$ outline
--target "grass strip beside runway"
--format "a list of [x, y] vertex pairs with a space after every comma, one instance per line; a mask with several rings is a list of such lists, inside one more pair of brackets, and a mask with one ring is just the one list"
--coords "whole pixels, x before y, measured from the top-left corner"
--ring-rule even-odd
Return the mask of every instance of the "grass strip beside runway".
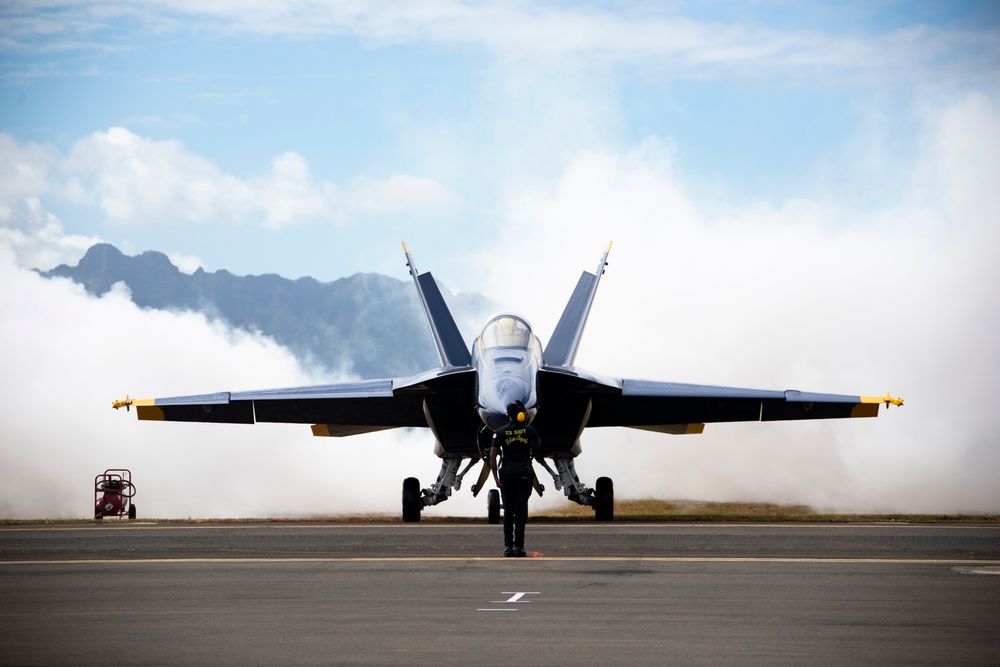
[[[623, 500], [615, 501], [615, 522], [725, 522], [748, 523], [762, 522], [821, 523], [876, 523], [889, 522], [912, 523], [1000, 523], [1000, 514], [932, 514], [819, 512], [806, 506], [787, 506], [765, 503], [734, 503], [682, 500]], [[351, 515], [317, 515], [270, 518], [144, 519], [140, 522], [183, 523], [402, 523], [398, 514], [355, 514]], [[532, 522], [570, 523], [594, 521], [594, 513], [592, 508], [568, 502], [559, 507], [530, 513]], [[91, 525], [102, 523], [88, 519], [43, 519], [26, 520], [0, 519], [0, 525]], [[425, 515], [420, 521], [428, 523], [485, 523], [485, 517], [454, 517]], [[106, 520], [106, 524], [116, 524], [119, 520]]]

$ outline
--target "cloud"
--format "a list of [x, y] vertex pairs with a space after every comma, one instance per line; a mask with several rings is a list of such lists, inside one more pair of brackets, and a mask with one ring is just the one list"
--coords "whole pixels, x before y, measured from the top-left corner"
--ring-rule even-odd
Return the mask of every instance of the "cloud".
[[30, 220], [33, 224], [27, 229], [0, 225], [0, 245], [14, 253], [20, 266], [48, 270], [65, 263], [72, 263], [78, 261], [88, 248], [101, 241], [100, 237], [66, 234], [58, 218], [44, 210], [39, 200], [35, 198], [15, 203], [15, 218], [22, 221]]
[[[872, 30], [864, 10], [854, 13], [864, 30], [838, 15], [838, 29], [829, 29], [830, 15], [818, 9], [783, 9], [782, 27], [772, 27], [718, 5], [706, 20], [681, 15], [676, 7], [617, 7], [614, 11], [590, 4], [482, 2], [320, 2], [192, 3], [187, 0], [155, 0], [128, 5], [100, 2], [66, 4], [35, 13], [22, 7], [7, 20], [12, 35], [9, 50], [51, 49], [107, 49], [140, 26], [157, 33], [189, 29], [221, 33], [306, 38], [355, 35], [375, 45], [440, 44], [453, 48], [487, 50], [500, 58], [526, 60], [537, 64], [569, 59], [587, 67], [628, 66], [668, 77], [701, 78], [735, 74], [753, 79], [774, 76], [807, 80], [820, 75], [827, 82], [845, 76], [877, 86], [888, 81], [995, 81], [999, 58], [996, 25], [978, 19], [971, 9], [970, 27], [938, 27], [914, 20]], [[94, 40], [99, 34], [109, 34], [109, 40]], [[126, 25], [130, 31], [113, 30]]]
[[60, 157], [53, 148], [33, 143], [22, 143], [5, 133], [0, 133], [0, 244], [14, 251], [21, 266], [49, 269], [68, 261], [75, 261], [93, 244], [100, 241], [99, 237], [65, 234], [61, 221], [44, 206], [43, 199], [51, 195], [57, 185], [53, 179], [53, 170]]
[[502, 236], [469, 263], [480, 268], [480, 289], [524, 312], [547, 337], [582, 268], [591, 271], [608, 239], [616, 240], [576, 363], [605, 375], [780, 389], [788, 388], [870, 395], [890, 391], [907, 399], [906, 407], [883, 412], [879, 419], [795, 424], [708, 425], [703, 436], [668, 438], [626, 430], [587, 431], [578, 468], [587, 482], [602, 474], [617, 476], [619, 494], [807, 503], [823, 507], [909, 511], [1000, 511], [1000, 441], [995, 433], [992, 399], [1000, 389], [1000, 268], [993, 256], [1000, 245], [1000, 202], [994, 184], [1000, 172], [1000, 109], [994, 99], [973, 94], [947, 106], [925, 111], [920, 153], [904, 186], [887, 192], [891, 206], [860, 210], [849, 200], [798, 200], [733, 208], [697, 198], [678, 184], [668, 148], [652, 140], [627, 153], [592, 152], [575, 160], [558, 181], [522, 191], [508, 201]]
[[208, 160], [188, 151], [177, 140], [157, 141], [139, 137], [125, 128], [117, 127], [104, 132], [97, 132], [75, 142], [61, 165], [76, 203], [96, 205], [108, 220], [115, 223], [139, 226], [151, 226], [181, 222], [231, 221], [245, 218], [251, 212], [247, 201], [252, 193], [250, 187], [234, 176], [225, 173]]
[[359, 215], [377, 216], [407, 211], [433, 210], [446, 208], [456, 203], [456, 198], [433, 179], [408, 175], [397, 175], [384, 179], [357, 177], [343, 187], [327, 182], [317, 184], [310, 174], [307, 162], [302, 156], [289, 151], [275, 159], [267, 176], [250, 180], [251, 199], [263, 210], [266, 226], [275, 228], [311, 220], [333, 220], [342, 224]]
[[137, 309], [121, 287], [98, 299], [86, 295], [81, 287], [63, 279], [48, 280], [17, 266], [10, 249], [0, 246], [0, 366], [5, 370], [0, 395], [5, 407], [0, 423], [4, 435], [0, 447], [0, 518], [92, 517], [93, 478], [108, 468], [130, 468], [138, 491], [135, 501], [140, 517], [243, 517], [374, 512], [398, 513], [402, 478], [417, 474], [428, 484], [438, 471], [427, 434], [379, 433], [346, 440], [314, 438], [306, 425], [260, 425], [245, 427], [138, 422], [134, 415], [110, 409], [111, 401], [124, 395], [155, 396], [309, 384], [336, 378], [317, 378], [301, 367], [289, 352], [269, 340], [206, 321], [201, 315]]
[[189, 274], [194, 274], [199, 268], [204, 269], [206, 268], [201, 259], [195, 256], [174, 252], [176, 253], [167, 253], [170, 262], [175, 266], [183, 273]]
[[0, 133], [0, 221], [7, 226], [15, 222], [10, 208], [13, 202], [35, 198], [49, 190], [49, 172], [59, 155], [52, 149], [38, 144], [19, 142], [7, 133]]
[[[429, 178], [397, 173], [383, 179], [360, 176], [342, 186], [314, 177], [304, 157], [291, 151], [276, 157], [265, 174], [244, 178], [225, 172], [211, 161], [187, 149], [180, 141], [148, 139], [119, 126], [87, 136], [75, 142], [65, 156], [48, 147], [20, 142], [5, 134], [0, 134], [0, 172], [8, 177], [0, 187], [0, 221], [7, 226], [35, 226], [48, 215], [38, 205], [48, 199], [68, 203], [79, 210], [96, 209], [111, 224], [132, 227], [154, 227], [181, 224], [251, 224], [273, 229], [320, 222], [350, 223], [356, 220], [401, 212], [440, 211], [454, 205], [457, 199], [440, 184]], [[33, 206], [41, 213], [22, 209]]]

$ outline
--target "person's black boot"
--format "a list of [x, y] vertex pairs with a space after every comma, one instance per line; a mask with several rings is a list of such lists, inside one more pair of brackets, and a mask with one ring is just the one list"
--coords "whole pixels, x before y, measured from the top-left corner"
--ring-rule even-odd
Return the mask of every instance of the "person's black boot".
[[515, 556], [515, 551], [513, 547], [509, 546], [506, 546], [504, 552], [504, 556], [506, 557], [510, 557]]
[[526, 552], [523, 547], [519, 547], [515, 546], [513, 550], [513, 555], [517, 557], [524, 557], [526, 556]]

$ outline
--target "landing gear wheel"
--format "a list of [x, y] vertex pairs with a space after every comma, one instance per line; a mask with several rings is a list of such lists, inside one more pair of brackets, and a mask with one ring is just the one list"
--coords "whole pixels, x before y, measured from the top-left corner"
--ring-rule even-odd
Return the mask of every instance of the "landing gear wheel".
[[500, 493], [497, 489], [491, 489], [488, 493], [487, 499], [488, 501], [488, 524], [498, 524], [500, 521], [500, 512], [501, 508]]
[[402, 517], [404, 522], [419, 522], [422, 507], [421, 494], [419, 480], [413, 477], [404, 479], [402, 493]]
[[594, 502], [596, 521], [607, 522], [613, 521], [614, 517], [614, 500], [613, 483], [611, 479], [607, 477], [601, 477], [597, 479]]
[[128, 519], [132, 520], [136, 519], [137, 515], [137, 511], [134, 504], [130, 504], [128, 511]]

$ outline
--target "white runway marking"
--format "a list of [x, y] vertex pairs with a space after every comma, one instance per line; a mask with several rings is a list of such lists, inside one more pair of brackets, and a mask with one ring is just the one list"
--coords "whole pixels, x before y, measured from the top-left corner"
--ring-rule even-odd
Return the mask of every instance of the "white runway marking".
[[[541, 593], [535, 592], [502, 592], [502, 594], [509, 594], [513, 596], [509, 599], [504, 601], [499, 601], [497, 602], [516, 603], [525, 595], [538, 595]], [[530, 600], [523, 600], [523, 602], [530, 602]]]
[[[521, 599], [526, 595], [540, 595], [540, 592], [520, 592], [502, 591], [501, 593], [505, 595], [512, 595], [508, 600], [491, 600], [490, 604], [514, 604], [527, 603], [532, 601]], [[481, 608], [476, 611], [485, 611], [489, 612], [496, 611], [517, 611], [518, 609], [514, 607], [507, 607], [503, 608]]]
[[[67, 559], [0, 561], [0, 565], [74, 565], [113, 564], [117, 565], [140, 564], [213, 564], [300, 563], [447, 562], [485, 562], [498, 561], [509, 563], [509, 559], [502, 557], [283, 557], [279, 558], [164, 558], [142, 559]], [[1000, 566], [1000, 560], [913, 559], [893, 558], [793, 558], [771, 557], [639, 557], [633, 556], [611, 557], [547, 557], [541, 556], [530, 561], [535, 566], [550, 562], [622, 562], [639, 563], [643, 562], [664, 563], [790, 563], [813, 564], [885, 564], [910, 565], [923, 564], [962, 566]]]
[[985, 575], [1000, 575], [1000, 567], [997, 566], [981, 565], [957, 566], [951, 568], [955, 571], [962, 574]]

